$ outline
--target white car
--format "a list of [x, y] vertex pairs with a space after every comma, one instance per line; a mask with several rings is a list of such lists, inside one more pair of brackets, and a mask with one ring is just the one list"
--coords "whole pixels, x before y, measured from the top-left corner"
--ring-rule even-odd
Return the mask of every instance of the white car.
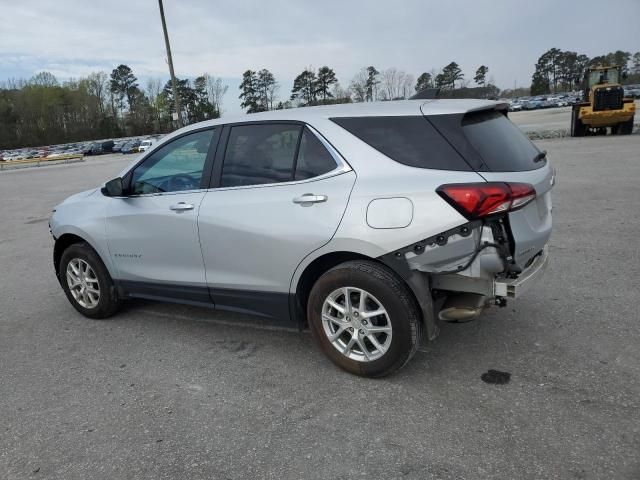
[[149, 139], [146, 139], [141, 142], [138, 148], [138, 152], [143, 152], [148, 150], [153, 145], [153, 141]]

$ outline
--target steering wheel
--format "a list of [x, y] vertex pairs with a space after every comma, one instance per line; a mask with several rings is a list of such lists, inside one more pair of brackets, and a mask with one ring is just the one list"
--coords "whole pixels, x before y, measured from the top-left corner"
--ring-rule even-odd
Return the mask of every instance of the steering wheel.
[[192, 190], [198, 188], [198, 185], [196, 185], [194, 179], [190, 175], [184, 174], [178, 174], [169, 178], [168, 183], [168, 191], [175, 191]]

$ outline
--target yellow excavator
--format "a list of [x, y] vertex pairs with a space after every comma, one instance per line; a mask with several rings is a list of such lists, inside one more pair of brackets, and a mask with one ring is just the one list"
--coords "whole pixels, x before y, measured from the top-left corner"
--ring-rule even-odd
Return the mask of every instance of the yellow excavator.
[[607, 134], [607, 128], [611, 128], [611, 133], [623, 135], [631, 134], [633, 129], [635, 111], [636, 107], [633, 98], [624, 98], [624, 90], [620, 83], [620, 79], [622, 75], [622, 69], [618, 66], [599, 66], [586, 69], [583, 81], [583, 100], [573, 105], [571, 121], [571, 136], [580, 137], [589, 134]]

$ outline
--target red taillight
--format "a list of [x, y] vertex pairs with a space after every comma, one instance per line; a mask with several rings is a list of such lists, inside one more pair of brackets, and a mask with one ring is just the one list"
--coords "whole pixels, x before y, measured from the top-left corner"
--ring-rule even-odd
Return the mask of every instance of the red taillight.
[[487, 183], [449, 184], [440, 186], [437, 190], [438, 194], [467, 218], [471, 220], [517, 209], [527, 204], [536, 197], [536, 192], [532, 185], [521, 183], [506, 183], [491, 182]]

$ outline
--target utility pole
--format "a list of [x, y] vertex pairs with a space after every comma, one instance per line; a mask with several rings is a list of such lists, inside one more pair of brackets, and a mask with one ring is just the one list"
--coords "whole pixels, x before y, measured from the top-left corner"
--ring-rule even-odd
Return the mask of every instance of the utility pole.
[[162, 0], [158, 0], [160, 13], [164, 35], [167, 56], [167, 60], [169, 67], [170, 74], [174, 99], [174, 105], [177, 116], [177, 125], [179, 129], [182, 125], [181, 110], [179, 97], [177, 87], [177, 83], [174, 71], [170, 45], [166, 24]]

